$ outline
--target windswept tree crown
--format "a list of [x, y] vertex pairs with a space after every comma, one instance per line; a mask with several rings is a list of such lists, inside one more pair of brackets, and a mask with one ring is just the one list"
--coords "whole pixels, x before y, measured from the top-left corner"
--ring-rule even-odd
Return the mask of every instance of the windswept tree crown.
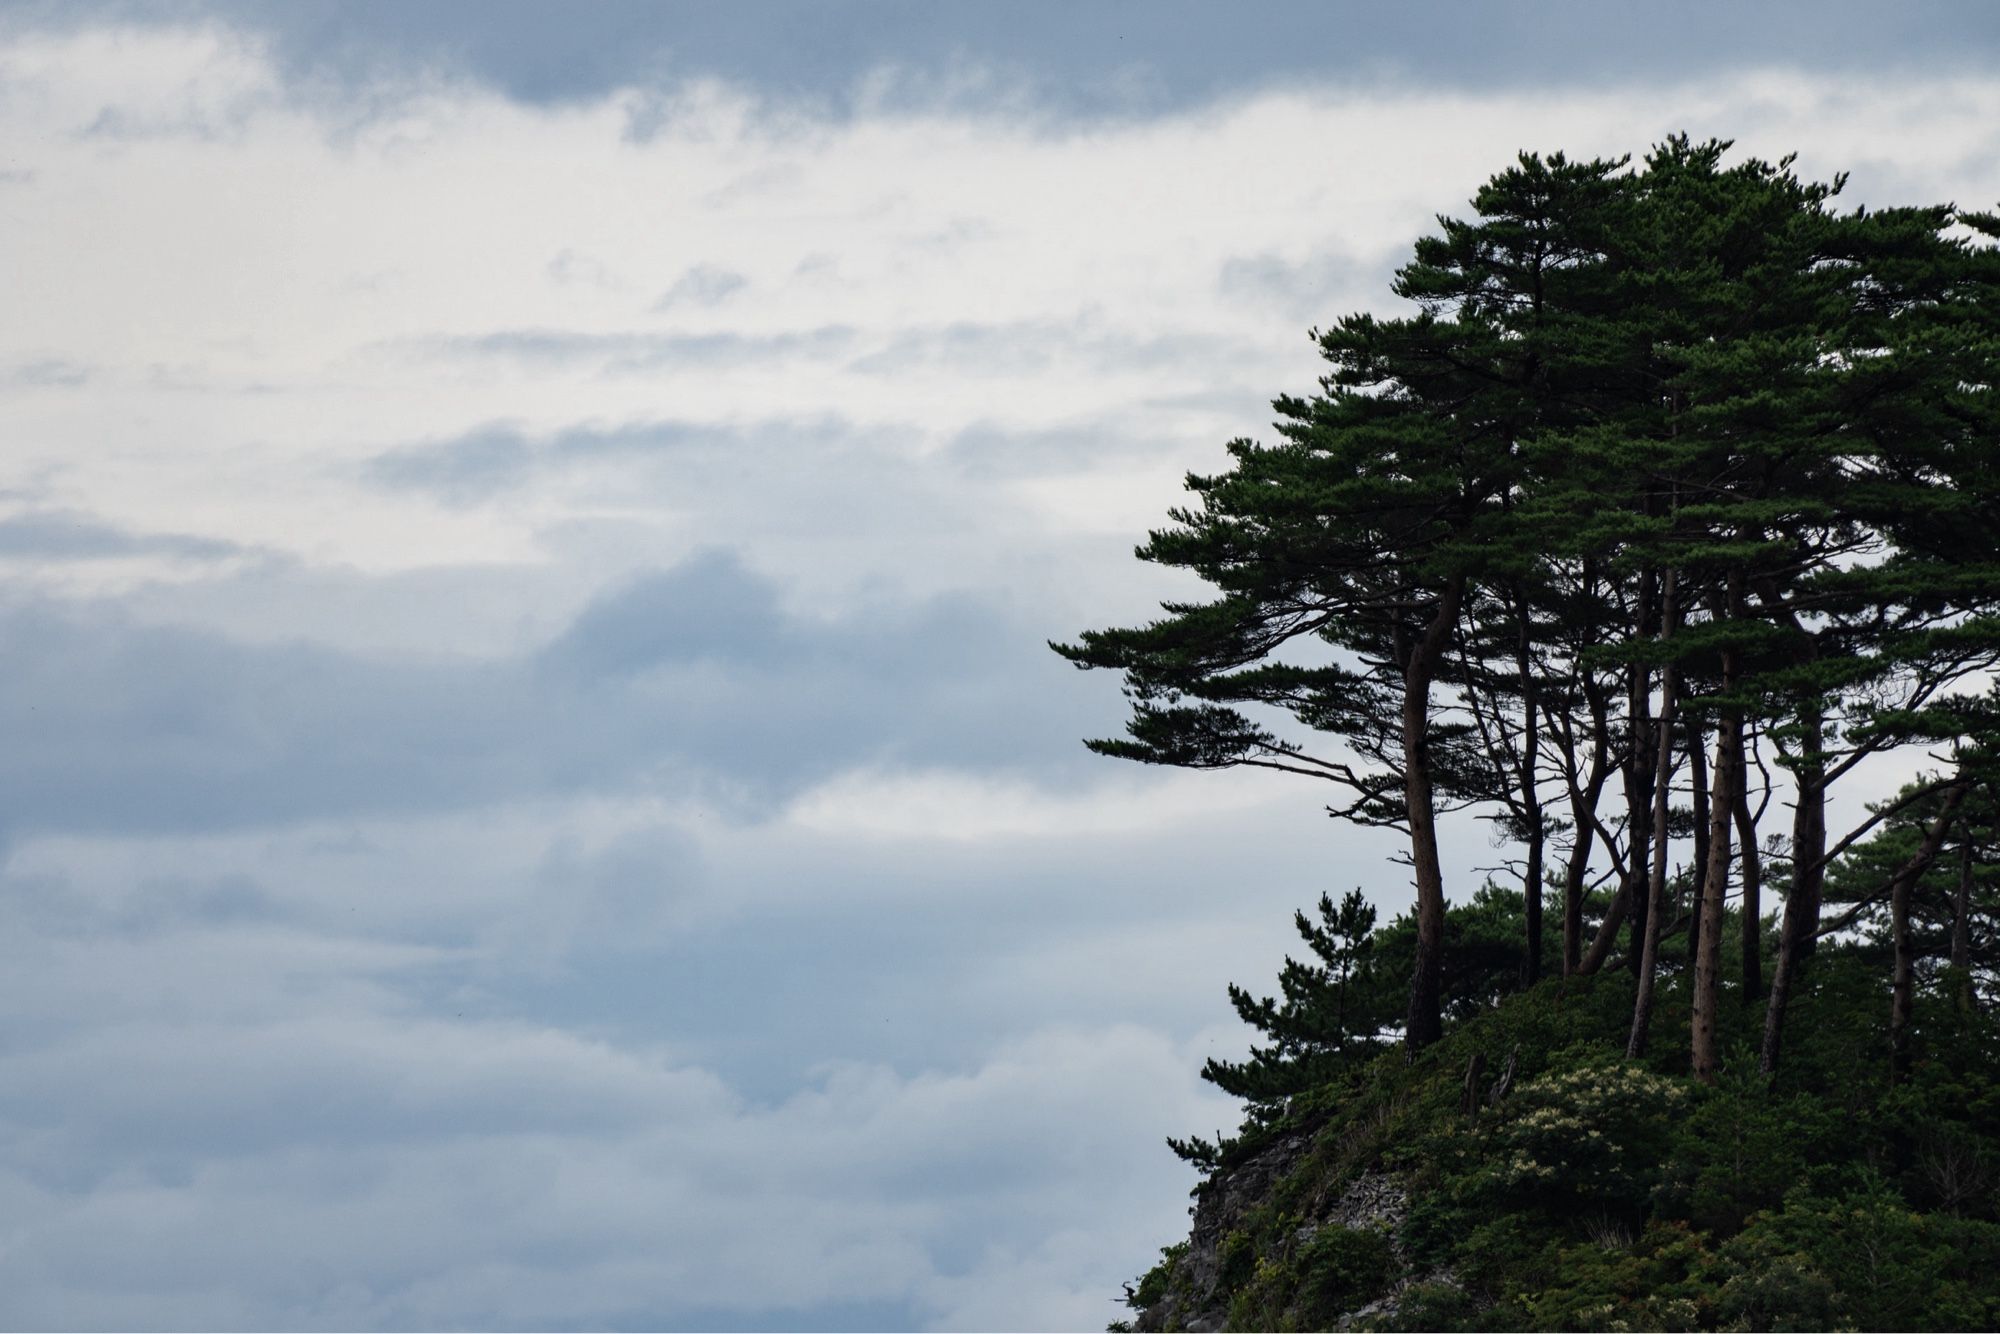
[[[1921, 743], [1955, 774], [1981, 767], [1995, 709], [1973, 695], [2000, 649], [1999, 219], [1942, 205], [1875, 210], [1837, 206], [1842, 183], [1801, 180], [1790, 159], [1730, 161], [1729, 143], [1673, 137], [1639, 161], [1523, 155], [1417, 245], [1392, 287], [1407, 314], [1349, 314], [1316, 335], [1328, 369], [1312, 397], [1279, 397], [1274, 441], [1232, 440], [1227, 470], [1186, 479], [1193, 499], [1136, 550], [1142, 560], [1192, 571], [1213, 591], [1140, 626], [1092, 631], [1055, 649], [1080, 667], [1119, 671], [1132, 707], [1124, 736], [1087, 743], [1107, 756], [1192, 768], [1268, 767], [1325, 782], [1334, 816], [1404, 831], [1416, 890], [1416, 950], [1403, 1038], [1414, 1049], [1438, 1038], [1445, 898], [1437, 821], [1467, 810], [1498, 822], [1526, 903], [1523, 978], [1542, 968], [1544, 887], [1561, 893], [1563, 972], [1591, 972], [1619, 947], [1642, 978], [1631, 1044], [1643, 1049], [1663, 941], [1685, 929], [1695, 984], [1695, 1070], [1712, 1078], [1724, 906], [1733, 879], [1754, 924], [1764, 878], [1788, 889], [1762, 1058], [1777, 1062], [1785, 1004], [1818, 930], [1829, 788], [1871, 754]], [[1757, 1000], [1767, 985], [1755, 928], [1744, 928], [1741, 992]]]

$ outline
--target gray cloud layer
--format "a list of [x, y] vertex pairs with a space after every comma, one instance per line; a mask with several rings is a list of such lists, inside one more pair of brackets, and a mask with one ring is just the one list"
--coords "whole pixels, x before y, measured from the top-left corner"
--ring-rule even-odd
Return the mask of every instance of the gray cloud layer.
[[197, 560], [217, 560], [244, 553], [244, 548], [234, 542], [188, 534], [134, 534], [82, 513], [38, 510], [22, 512], [0, 519], [0, 559], [47, 561], [70, 561], [152, 555]]
[[605, 791], [632, 784], [734, 795], [757, 810], [848, 766], [873, 763], [1000, 765], [1058, 761], [1075, 747], [1063, 732], [1021, 731], [1010, 719], [1047, 710], [1038, 695], [1062, 670], [1003, 608], [968, 596], [881, 607], [825, 622], [782, 610], [775, 587], [724, 553], [711, 553], [605, 593], [548, 645], [518, 658], [413, 662], [364, 657], [313, 644], [247, 645], [201, 631], [133, 623], [112, 611], [34, 603], [0, 610], [0, 671], [10, 683], [0, 714], [10, 744], [0, 756], [0, 807], [15, 832], [60, 829], [130, 830], [244, 827], [324, 815], [445, 809], [539, 793]]
[[[1319, 371], [1303, 329], [1370, 302], [1407, 241], [1521, 145], [1620, 151], [1687, 124], [1860, 172], [1870, 202], [1989, 193], [2000, 83], [1932, 79], [1992, 62], [1995, 21], [1984, 7], [1500, 5], [598, 5], [141, 1], [0, 4], [0, 229], [24, 264], [0, 378], [8, 428], [0, 543], [0, 1088], [0, 1324], [40, 1327], [1100, 1327], [1117, 1291], [1183, 1223], [1189, 1174], [1158, 1143], [1231, 1119], [1194, 1072], [1241, 1041], [1222, 987], [1272, 978], [1297, 905], [1360, 884], [1394, 913], [1409, 897], [1381, 842], [1326, 821], [1311, 785], [1121, 769], [1076, 744], [1119, 725], [1115, 682], [1072, 673], [1041, 641], [1136, 617], [1187, 588], [1129, 558], [1176, 488]], [[1492, 854], [1472, 822], [1447, 831], [1455, 893]], [[1663, 79], [1774, 65], [1755, 79]]]
[[[369, 83], [387, 66], [456, 68], [533, 102], [584, 98], [618, 85], [703, 76], [739, 81], [773, 98], [845, 111], [863, 77], [885, 65], [904, 74], [886, 90], [911, 101], [993, 101], [1067, 117], [1149, 113], [1240, 94], [1259, 85], [1394, 76], [1472, 87], [1543, 87], [1555, 81], [1624, 81], [1779, 62], [1826, 70], [1879, 69], [1887, 56], [1930, 70], [1987, 66], [2000, 46], [2000, 14], [1977, 0], [1913, 0], [1891, 7], [1854, 0], [1748, 6], [1715, 0], [1679, 4], [1665, 16], [1653, 5], [1598, 0], [1465, 6], [1452, 0], [1425, 0], [1368, 10], [1297, 0], [1257, 0], [1224, 8], [1182, 0], [1164, 5], [1125, 0], [1081, 6], [1050, 1], [935, 6], [912, 0], [873, 0], [832, 8], [805, 0], [665, 7], [639, 0], [609, 0], [571, 12], [523, 0], [491, 0], [473, 25], [453, 0], [211, 0], [107, 0], [82, 6], [46, 0], [9, 0], [4, 8], [16, 22], [62, 23], [105, 14], [179, 19], [204, 11], [267, 32], [295, 73]], [[963, 76], [968, 66], [998, 73], [983, 83]]]

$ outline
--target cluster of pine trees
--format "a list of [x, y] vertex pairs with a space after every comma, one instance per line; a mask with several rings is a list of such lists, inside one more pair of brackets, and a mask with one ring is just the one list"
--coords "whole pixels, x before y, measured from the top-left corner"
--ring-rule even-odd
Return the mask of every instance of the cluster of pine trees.
[[[1674, 138], [1634, 164], [1526, 155], [1477, 193], [1471, 220], [1443, 218], [1395, 278], [1409, 316], [1350, 315], [1316, 337], [1330, 368], [1313, 398], [1280, 397], [1277, 442], [1232, 441], [1228, 471], [1187, 479], [1195, 500], [1137, 550], [1141, 559], [1192, 572], [1213, 591], [1139, 627], [1088, 632], [1057, 650], [1080, 666], [1120, 671], [1132, 708], [1125, 737], [1088, 743], [1098, 752], [1162, 765], [1277, 769], [1324, 783], [1336, 818], [1402, 831], [1416, 891], [1400, 1017], [1341, 992], [1334, 1021], [1237, 993], [1238, 1010], [1267, 1033], [1304, 1022], [1287, 1059], [1333, 1060], [1397, 1031], [1412, 1053], [1440, 1039], [1447, 1005], [1447, 892], [1437, 836], [1441, 818], [1490, 818], [1505, 832], [1522, 908], [1507, 967], [1523, 982], [1629, 966], [1636, 977], [1627, 1052], [1645, 1052], [1663, 961], [1685, 949], [1693, 1073], [1713, 1084], [1721, 1063], [1717, 1017], [1726, 992], [1763, 1007], [1759, 1063], [1767, 1075], [1782, 1061], [1788, 1009], [1822, 936], [1872, 922], [1888, 943], [1882, 987], [1895, 1062], [1906, 1065], [1913, 996], [1941, 976], [1969, 999], [1993, 965], [1988, 858], [1996, 839], [2000, 706], [1991, 681], [2000, 636], [2000, 217], [1942, 205], [1872, 211], [1834, 206], [1842, 182], [1810, 183], [1784, 161], [1727, 163], [1728, 144]], [[1324, 1016], [1332, 979], [1366, 975], [1367, 905], [1354, 898], [1299, 923], [1322, 963], [1291, 980]], [[1837, 791], [1888, 763], [1928, 775], [1845, 828], [1831, 821]], [[1246, 1097], [1268, 1075], [1236, 1069]]]

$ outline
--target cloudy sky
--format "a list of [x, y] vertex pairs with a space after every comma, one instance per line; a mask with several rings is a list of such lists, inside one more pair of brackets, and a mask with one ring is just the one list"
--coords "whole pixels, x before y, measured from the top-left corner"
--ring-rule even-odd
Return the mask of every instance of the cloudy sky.
[[[1130, 559], [1131, 546], [1229, 437], [1265, 431], [1270, 397], [1313, 387], [1312, 325], [1374, 307], [1411, 241], [1523, 148], [1624, 154], [1681, 129], [1850, 179], [1855, 201], [2000, 203], [2000, 11], [1973, 4], [1397, 5], [445, 4], [0, 4], [0, 1323], [15, 1327], [1102, 1327], [1119, 1287], [1182, 1229], [1190, 1176], [1160, 1139], [1233, 1124], [1232, 1108], [1194, 1077], [1204, 1056], [1242, 1049], [1222, 988], [1275, 974], [1296, 904], [1359, 884], [1394, 912], [1409, 896], [1382, 843], [1326, 821], [1316, 792], [1248, 775], [1153, 774], [1090, 757], [1077, 740], [1118, 728], [1116, 683], [1069, 670], [1043, 641], [1134, 619], [1183, 587]], [[1456, 893], [1493, 852], [1466, 824], [1450, 835]]]

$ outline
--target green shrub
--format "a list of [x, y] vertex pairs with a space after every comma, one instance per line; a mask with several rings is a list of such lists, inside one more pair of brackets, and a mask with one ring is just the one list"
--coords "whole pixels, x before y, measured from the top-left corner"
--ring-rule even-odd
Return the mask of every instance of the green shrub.
[[1915, 1213], [1879, 1177], [1862, 1189], [1832, 1199], [1796, 1191], [1779, 1211], [1757, 1217], [1722, 1253], [1735, 1272], [1724, 1285], [1724, 1310], [1753, 1329], [1826, 1328], [1841, 1324], [1870, 1329], [1962, 1329], [1994, 1327], [2000, 1304], [1994, 1278], [2000, 1271], [2000, 1226], [1975, 1220]]
[[1350, 1312], [1382, 1295], [1390, 1286], [1398, 1265], [1389, 1237], [1381, 1232], [1330, 1225], [1320, 1228], [1300, 1251], [1294, 1262], [1298, 1277], [1293, 1304], [1300, 1327], [1310, 1329], [1327, 1327], [1337, 1316]]
[[1536, 1079], [1517, 1090], [1499, 1109], [1478, 1173], [1494, 1193], [1563, 1209], [1594, 1208], [1636, 1209], [1646, 1201], [1657, 1183], [1677, 1117], [1691, 1096], [1684, 1082], [1655, 1075], [1632, 1063], [1594, 1058]]
[[1633, 1246], [1622, 1247], [1588, 1243], [1563, 1249], [1529, 1288], [1516, 1294], [1504, 1307], [1510, 1325], [1537, 1330], [1651, 1329], [1690, 1330], [1707, 1327], [1710, 1313], [1708, 1274], [1715, 1263], [1700, 1235], [1676, 1224], [1649, 1226]]
[[1222, 1242], [1219, 1253], [1220, 1263], [1219, 1285], [1223, 1294], [1233, 1293], [1245, 1286], [1253, 1277], [1257, 1262], [1257, 1249], [1254, 1239], [1248, 1232], [1237, 1230], [1228, 1234]]
[[1184, 1241], [1162, 1249], [1161, 1260], [1143, 1275], [1131, 1294], [1128, 1304], [1139, 1310], [1157, 1305], [1167, 1297], [1174, 1267], [1189, 1250], [1189, 1243]]
[[1446, 1282], [1413, 1283], [1400, 1291], [1389, 1309], [1378, 1316], [1355, 1322], [1353, 1329], [1376, 1331], [1437, 1331], [1487, 1328], [1481, 1306], [1462, 1286]]
[[1838, 1154], [1842, 1124], [1820, 1100], [1802, 1095], [1777, 1096], [1757, 1073], [1754, 1061], [1746, 1052], [1727, 1066], [1716, 1087], [1700, 1092], [1685, 1118], [1677, 1123], [1653, 1204], [1660, 1214], [1689, 1220], [1698, 1228], [1727, 1235], [1738, 1231], [1753, 1213], [1776, 1207], [1805, 1176], [1814, 1161]]

